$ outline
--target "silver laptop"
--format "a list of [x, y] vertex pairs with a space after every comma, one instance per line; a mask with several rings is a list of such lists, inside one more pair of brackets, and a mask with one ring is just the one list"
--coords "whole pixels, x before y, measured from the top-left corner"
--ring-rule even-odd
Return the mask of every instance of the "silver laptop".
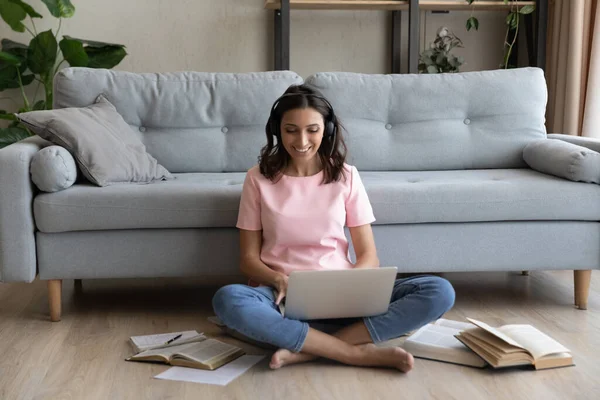
[[373, 316], [385, 313], [388, 309], [397, 272], [397, 267], [382, 267], [374, 269], [365, 269], [302, 271], [294, 271], [289, 276], [287, 292], [285, 301], [284, 316], [288, 318], [302, 320], [359, 317]]

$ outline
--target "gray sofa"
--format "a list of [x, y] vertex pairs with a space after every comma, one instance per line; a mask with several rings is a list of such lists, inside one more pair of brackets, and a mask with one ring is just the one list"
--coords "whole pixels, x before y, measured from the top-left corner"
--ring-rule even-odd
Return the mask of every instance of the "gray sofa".
[[[318, 73], [305, 80], [318, 87], [331, 102], [345, 127], [350, 162], [359, 170], [375, 212], [374, 231], [381, 265], [397, 265], [402, 272], [494, 271], [574, 269], [576, 304], [585, 309], [591, 271], [600, 267], [600, 185], [578, 182], [532, 170], [523, 160], [523, 150], [529, 143], [547, 139], [544, 122], [547, 93], [543, 71], [533, 68], [436, 75], [372, 75], [349, 73]], [[239, 275], [237, 213], [245, 171], [253, 165], [265, 140], [264, 128], [272, 102], [290, 85], [304, 80], [290, 71], [240, 74], [204, 73], [137, 74], [117, 71], [67, 68], [58, 73], [55, 80], [54, 108], [88, 106], [101, 92], [107, 95], [153, 156], [177, 178], [145, 185], [130, 184], [98, 187], [81, 180], [70, 188], [54, 193], [42, 193], [31, 183], [29, 168], [33, 155], [49, 143], [35, 136], [0, 150], [0, 279], [4, 282], [30, 282], [36, 278], [48, 281], [51, 320], [60, 320], [61, 281], [67, 279], [217, 276]], [[592, 149], [600, 149], [598, 140], [549, 135]]]

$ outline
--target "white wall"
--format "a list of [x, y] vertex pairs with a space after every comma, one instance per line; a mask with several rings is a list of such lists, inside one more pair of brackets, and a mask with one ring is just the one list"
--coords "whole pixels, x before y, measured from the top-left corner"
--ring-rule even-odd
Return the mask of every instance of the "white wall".
[[[129, 54], [116, 69], [138, 72], [157, 72], [189, 70], [219, 72], [240, 72], [269, 70], [273, 68], [273, 11], [263, 9], [264, 0], [73, 0], [76, 10], [74, 17], [63, 21], [60, 33], [76, 37], [125, 44]], [[390, 43], [391, 13], [380, 11], [313, 11], [293, 10], [291, 30], [291, 69], [305, 77], [317, 71], [349, 71], [369, 73], [390, 73]], [[428, 46], [440, 25], [447, 25], [462, 39], [466, 48], [458, 51], [467, 61], [462, 70], [466, 71], [497, 68], [501, 60], [505, 13], [479, 12], [480, 28], [478, 32], [466, 32], [464, 24], [470, 12], [452, 12], [448, 14], [421, 13], [422, 47]], [[38, 0], [27, 0], [45, 18], [36, 20], [37, 31], [56, 29], [58, 20], [50, 16], [44, 4]], [[0, 36], [28, 43], [31, 37], [27, 33], [21, 34], [14, 32], [0, 19]], [[0, 100], [0, 108], [13, 108], [7, 100]], [[406, 47], [403, 51], [403, 71], [407, 68]], [[403, 13], [403, 29], [408, 28], [407, 13]], [[8, 91], [0, 96], [18, 96], [18, 92]]]

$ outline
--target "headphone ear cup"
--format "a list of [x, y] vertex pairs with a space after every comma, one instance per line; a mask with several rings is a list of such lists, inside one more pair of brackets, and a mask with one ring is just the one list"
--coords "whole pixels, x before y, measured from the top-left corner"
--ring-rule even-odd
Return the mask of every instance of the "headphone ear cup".
[[278, 137], [278, 126], [277, 122], [274, 118], [270, 118], [268, 123], [269, 125], [270, 134], [276, 138]]
[[330, 120], [325, 124], [325, 132], [324, 132], [326, 137], [331, 138], [334, 134], [336, 129], [335, 124], [334, 122]]

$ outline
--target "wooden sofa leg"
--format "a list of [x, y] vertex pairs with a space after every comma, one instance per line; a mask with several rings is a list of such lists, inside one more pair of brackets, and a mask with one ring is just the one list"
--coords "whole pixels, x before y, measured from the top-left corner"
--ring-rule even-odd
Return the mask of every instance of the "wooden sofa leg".
[[574, 275], [575, 305], [582, 310], [587, 310], [587, 304], [592, 270], [575, 270]]
[[50, 318], [52, 322], [60, 321], [61, 317], [61, 300], [62, 284], [62, 280], [48, 280], [48, 292], [49, 298]]

